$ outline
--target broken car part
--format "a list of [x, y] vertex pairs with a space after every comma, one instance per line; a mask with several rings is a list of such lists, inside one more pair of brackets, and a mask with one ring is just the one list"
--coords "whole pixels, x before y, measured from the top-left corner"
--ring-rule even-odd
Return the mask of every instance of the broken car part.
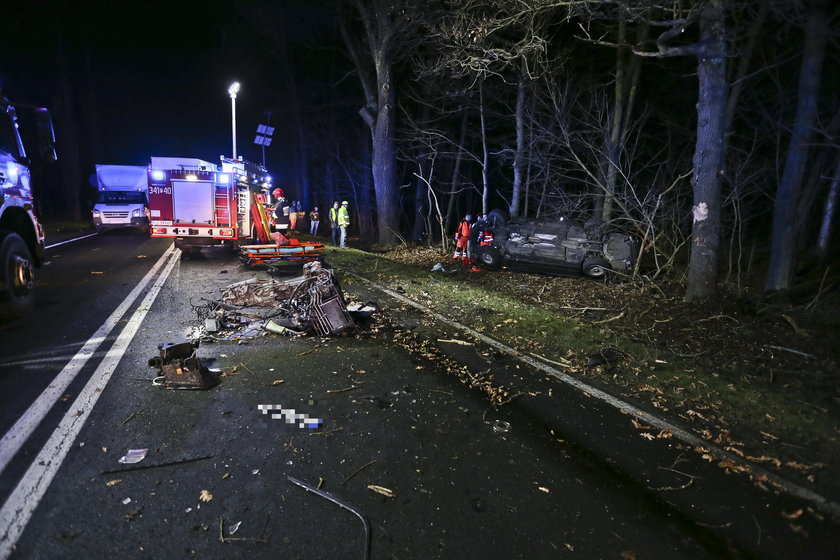
[[188, 389], [208, 389], [219, 383], [219, 377], [207, 369], [200, 361], [196, 355], [198, 342], [174, 343], [162, 343], [158, 345], [160, 355], [149, 359], [149, 366], [157, 368], [161, 371], [162, 385], [167, 388]]
[[365, 545], [363, 559], [368, 560], [370, 553], [370, 525], [364, 514], [354, 507], [331, 494], [292, 477], [287, 475], [288, 480], [310, 492], [314, 493], [353, 513], [363, 522], [365, 531]]
[[347, 307], [340, 289], [331, 271], [325, 268], [318, 262], [310, 262], [303, 267], [304, 275], [284, 281], [259, 281], [254, 279], [229, 286], [222, 292], [222, 300], [224, 304], [251, 307], [273, 307], [277, 313], [271, 318], [277, 325], [303, 332], [313, 331], [322, 336], [335, 334], [356, 326], [347, 311]]

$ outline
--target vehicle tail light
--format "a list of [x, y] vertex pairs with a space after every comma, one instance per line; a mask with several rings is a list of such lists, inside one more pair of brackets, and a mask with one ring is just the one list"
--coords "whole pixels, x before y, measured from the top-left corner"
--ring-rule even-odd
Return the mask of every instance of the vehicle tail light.
[[233, 229], [227, 228], [220, 228], [219, 231], [219, 235], [225, 237], [233, 237]]
[[157, 227], [152, 227], [150, 231], [154, 234], [166, 234], [167, 232], [167, 228]]

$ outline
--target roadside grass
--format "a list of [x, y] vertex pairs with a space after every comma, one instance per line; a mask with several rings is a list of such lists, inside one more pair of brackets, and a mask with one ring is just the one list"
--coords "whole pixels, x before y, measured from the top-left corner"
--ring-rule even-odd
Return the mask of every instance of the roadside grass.
[[[327, 261], [338, 269], [340, 281], [346, 285], [359, 281], [341, 271], [348, 271], [395, 290], [443, 315], [491, 336], [525, 353], [549, 360], [573, 375], [583, 376], [612, 387], [613, 392], [652, 406], [667, 415], [676, 415], [682, 424], [710, 442], [758, 463], [776, 467], [786, 466], [813, 481], [819, 470], [840, 459], [840, 434], [836, 417], [821, 412], [819, 407], [792, 396], [783, 386], [761, 386], [743, 376], [724, 375], [710, 368], [707, 362], [663, 354], [652, 341], [644, 341], [607, 321], [583, 321], [580, 317], [567, 316], [548, 306], [525, 301], [514, 289], [501, 289], [485, 286], [463, 269], [451, 274], [431, 272], [428, 268], [402, 262], [388, 256], [349, 249], [327, 253]], [[618, 365], [588, 366], [588, 359], [603, 348], [620, 348], [627, 358]]]

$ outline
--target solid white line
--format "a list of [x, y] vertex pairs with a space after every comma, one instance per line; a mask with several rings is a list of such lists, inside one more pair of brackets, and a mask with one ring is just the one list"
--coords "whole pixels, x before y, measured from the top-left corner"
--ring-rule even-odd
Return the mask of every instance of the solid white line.
[[155, 264], [69, 362], [3, 437], [0, 441], [0, 474], [7, 467], [9, 463], [64, 392], [130, 307], [133, 302], [148, 284], [175, 249], [174, 244], [169, 247]]
[[94, 233], [86, 235], [71, 239], [45, 246], [45, 249], [48, 249], [76, 241], [87, 238], [92, 236], [99, 235], [98, 231], [97, 233]]
[[113, 373], [152, 305], [175, 264], [179, 261], [180, 250], [170, 252], [171, 258], [122, 331], [94, 373], [47, 442], [32, 463], [0, 511], [0, 559], [5, 559], [10, 555], [40, 501], [53, 479]]
[[670, 430], [676, 438], [695, 447], [702, 447], [710, 450], [711, 454], [728, 459], [737, 464], [747, 466], [754, 473], [764, 475], [772, 482], [782, 487], [793, 495], [810, 502], [822, 510], [831, 514], [836, 518], [840, 518], [840, 505], [819, 494], [745, 460], [740, 456], [722, 449], [674, 424], [651, 414], [610, 394], [526, 355], [494, 339], [444, 316], [410, 299], [350, 271], [345, 272], [369, 284], [392, 297], [425, 313], [448, 325], [459, 329], [507, 354], [520, 360], [583, 392], [612, 406], [624, 413], [634, 416], [658, 428]]

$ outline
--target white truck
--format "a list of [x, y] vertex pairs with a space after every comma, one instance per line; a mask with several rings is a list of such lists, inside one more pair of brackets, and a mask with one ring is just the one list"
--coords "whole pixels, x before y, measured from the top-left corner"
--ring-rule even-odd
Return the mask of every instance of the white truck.
[[[35, 204], [31, 188], [30, 166], [34, 162], [52, 163], [56, 161], [55, 138], [48, 109], [13, 103], [0, 91], [0, 319], [9, 319], [24, 316], [34, 304], [35, 268], [43, 263], [44, 249], [44, 232], [35, 215]], [[34, 140], [37, 149], [28, 154], [23, 140]], [[19, 123], [16, 108], [25, 111], [25, 118]]]
[[98, 191], [98, 199], [92, 211], [93, 224], [98, 232], [118, 228], [136, 228], [148, 233], [149, 226], [148, 209], [148, 171], [146, 166], [96, 164], [96, 180]]

